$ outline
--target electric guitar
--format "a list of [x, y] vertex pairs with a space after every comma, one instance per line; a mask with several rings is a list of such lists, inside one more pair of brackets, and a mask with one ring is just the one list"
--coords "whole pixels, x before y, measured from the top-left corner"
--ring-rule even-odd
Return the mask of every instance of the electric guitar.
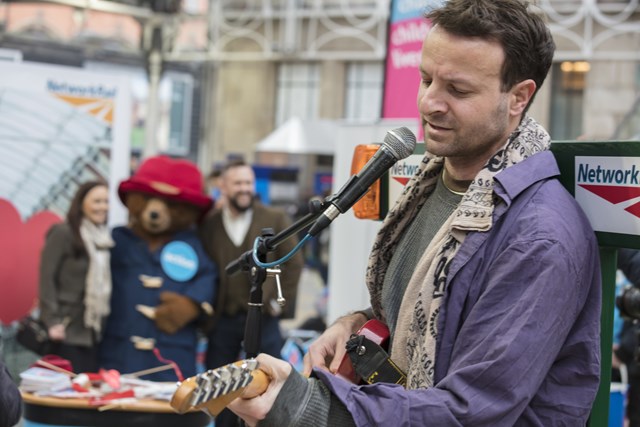
[[[214, 418], [230, 403], [238, 397], [249, 399], [262, 394], [268, 386], [270, 379], [259, 367], [255, 358], [240, 361], [190, 377], [180, 383], [170, 402], [171, 407], [177, 412], [182, 414], [194, 408], [203, 411]], [[385, 324], [377, 320], [369, 320], [359, 330], [357, 334], [362, 335], [383, 347], [388, 343], [389, 332]], [[348, 353], [343, 358], [336, 374], [341, 377], [355, 384], [359, 384], [361, 380], [353, 368]]]
[[[355, 333], [358, 335], [363, 335], [367, 338], [385, 349], [388, 348], [389, 331], [386, 325], [380, 321], [375, 319], [370, 319]], [[354, 384], [367, 384], [355, 371], [348, 353], [343, 356], [336, 375]]]

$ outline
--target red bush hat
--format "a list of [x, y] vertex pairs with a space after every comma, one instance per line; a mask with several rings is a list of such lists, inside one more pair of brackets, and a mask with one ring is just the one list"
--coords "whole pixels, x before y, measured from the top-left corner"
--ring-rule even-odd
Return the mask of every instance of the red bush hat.
[[125, 205], [126, 194], [130, 192], [139, 192], [193, 205], [197, 207], [203, 212], [209, 210], [213, 202], [211, 198], [205, 194], [203, 177], [198, 168], [189, 161], [181, 159], [174, 159], [163, 155], [148, 158], [143, 162], [133, 176], [119, 184], [118, 191], [119, 197]]

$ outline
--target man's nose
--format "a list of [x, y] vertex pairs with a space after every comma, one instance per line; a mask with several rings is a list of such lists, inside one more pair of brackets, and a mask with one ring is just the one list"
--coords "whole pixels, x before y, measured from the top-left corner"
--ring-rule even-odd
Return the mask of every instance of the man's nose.
[[420, 112], [426, 115], [446, 112], [447, 108], [448, 108], [441, 89], [432, 83], [429, 87], [423, 88], [419, 102], [419, 108]]

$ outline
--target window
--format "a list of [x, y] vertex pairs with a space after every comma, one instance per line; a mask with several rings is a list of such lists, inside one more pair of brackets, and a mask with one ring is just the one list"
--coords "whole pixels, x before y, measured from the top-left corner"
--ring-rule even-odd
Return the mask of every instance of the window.
[[290, 118], [294, 116], [304, 119], [316, 118], [318, 114], [319, 80], [319, 69], [318, 64], [306, 63], [284, 63], [279, 66], [278, 72], [276, 106], [276, 127], [280, 125]]
[[590, 68], [589, 62], [579, 61], [574, 62], [568, 61], [560, 63], [554, 63], [552, 75], [552, 90], [550, 132], [552, 140], [573, 140], [582, 135], [584, 90], [586, 79], [586, 75]]
[[640, 140], [640, 64], [636, 64], [635, 83], [635, 99], [628, 112], [627, 111], [620, 122], [616, 127], [611, 139], [620, 140]]
[[347, 69], [346, 87], [345, 108], [344, 118], [348, 120], [368, 120], [380, 118], [381, 111], [383, 84], [383, 64], [380, 62], [353, 62], [348, 64]]

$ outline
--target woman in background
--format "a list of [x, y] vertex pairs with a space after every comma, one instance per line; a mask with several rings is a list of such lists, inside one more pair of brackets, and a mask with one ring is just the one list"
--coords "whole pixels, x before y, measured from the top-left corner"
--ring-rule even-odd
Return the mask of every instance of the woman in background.
[[41, 257], [40, 278], [40, 317], [47, 327], [50, 339], [54, 342], [52, 353], [69, 360], [72, 364], [74, 372], [96, 372], [98, 368], [98, 357], [97, 344], [101, 337], [105, 320], [109, 312], [111, 290], [110, 249], [113, 245], [109, 230], [106, 224], [108, 209], [108, 187], [103, 181], [92, 181], [83, 184], [79, 187], [71, 203], [65, 222], [52, 226], [48, 232]]

